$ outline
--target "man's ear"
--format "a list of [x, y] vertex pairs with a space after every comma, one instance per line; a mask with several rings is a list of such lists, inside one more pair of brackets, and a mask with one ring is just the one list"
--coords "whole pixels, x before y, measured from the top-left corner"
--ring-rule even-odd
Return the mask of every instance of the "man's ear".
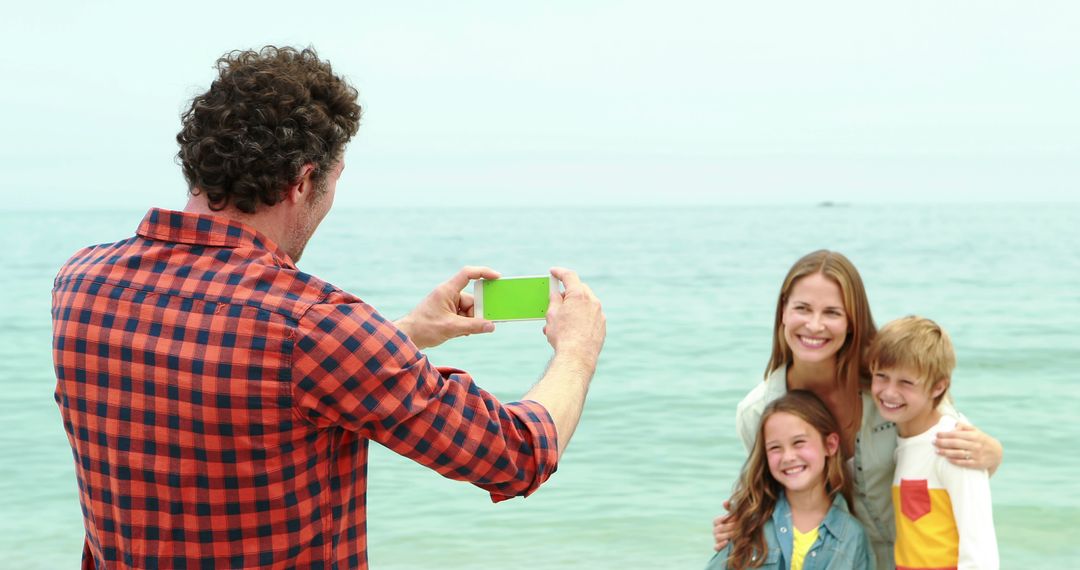
[[840, 436], [836, 433], [830, 433], [825, 438], [824, 442], [826, 451], [828, 456], [833, 456], [839, 451]]
[[298, 174], [296, 181], [288, 186], [285, 190], [283, 200], [295, 204], [300, 203], [308, 194], [314, 190], [314, 183], [312, 179], [316, 168], [314, 163], [309, 163], [302, 166]]

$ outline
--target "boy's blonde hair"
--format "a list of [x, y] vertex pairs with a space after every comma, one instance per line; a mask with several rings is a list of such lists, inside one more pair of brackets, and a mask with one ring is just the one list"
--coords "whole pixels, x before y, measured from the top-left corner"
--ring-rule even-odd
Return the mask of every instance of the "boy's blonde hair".
[[932, 401], [935, 407], [946, 397], [951, 383], [951, 375], [956, 363], [955, 353], [949, 335], [932, 320], [912, 315], [892, 321], [879, 330], [871, 344], [867, 354], [867, 361], [872, 371], [884, 368], [905, 368], [917, 373], [926, 380], [925, 390], [930, 393], [939, 381], [944, 382], [945, 390]]

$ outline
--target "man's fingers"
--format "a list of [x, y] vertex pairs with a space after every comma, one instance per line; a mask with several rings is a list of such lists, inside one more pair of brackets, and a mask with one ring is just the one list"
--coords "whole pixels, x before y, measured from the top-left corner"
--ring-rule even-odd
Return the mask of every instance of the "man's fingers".
[[455, 316], [452, 322], [452, 324], [459, 336], [469, 334], [480, 334], [493, 332], [495, 328], [495, 323], [491, 321], [480, 319], [461, 316]]
[[458, 314], [465, 316], [472, 316], [475, 302], [472, 294], [463, 292], [460, 295], [458, 303]]
[[466, 287], [471, 280], [480, 279], [497, 279], [500, 275], [497, 271], [485, 266], [465, 266], [460, 270], [445, 283], [455, 291], [460, 291]]
[[[548, 314], [554, 314], [563, 303], [564, 299], [564, 293], [559, 286], [557, 282], [549, 293], [549, 305]], [[558, 277], [555, 273], [555, 267], [551, 271], [553, 276]]]
[[569, 269], [560, 267], [553, 267], [550, 271], [553, 276], [563, 283], [565, 289], [568, 290], [579, 287], [581, 285], [581, 281], [577, 273]]
[[555, 312], [562, 305], [564, 300], [563, 294], [557, 288], [549, 293], [549, 305], [548, 312], [551, 313]]

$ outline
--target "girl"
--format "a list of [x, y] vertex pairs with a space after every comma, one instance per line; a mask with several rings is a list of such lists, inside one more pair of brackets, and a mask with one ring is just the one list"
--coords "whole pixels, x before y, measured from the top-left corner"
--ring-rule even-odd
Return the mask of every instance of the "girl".
[[830, 569], [860, 570], [874, 568], [872, 552], [864, 528], [847, 510], [851, 500], [851, 485], [843, 464], [839, 425], [822, 402], [809, 391], [794, 390], [769, 403], [763, 413], [755, 443], [731, 499], [735, 538], [709, 562], [706, 570], [742, 570], [748, 568], [807, 570]]

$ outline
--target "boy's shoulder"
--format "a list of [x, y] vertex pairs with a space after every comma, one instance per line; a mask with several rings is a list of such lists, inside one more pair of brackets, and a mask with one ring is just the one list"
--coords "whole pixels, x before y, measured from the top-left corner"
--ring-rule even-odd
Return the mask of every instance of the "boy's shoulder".
[[938, 422], [928, 431], [935, 435], [940, 432], [951, 431], [955, 429], [958, 423], [958, 419], [948, 414], [942, 413]]
[[910, 437], [901, 437], [897, 436], [897, 454], [912, 453], [924, 453], [928, 450], [933, 452], [933, 443], [938, 433], [947, 432], [956, 429], [958, 422], [956, 418], [943, 413], [936, 423], [924, 432], [920, 434]]
[[956, 424], [956, 419], [943, 415], [934, 426], [921, 434], [907, 438], [897, 437], [896, 460], [893, 482], [894, 486], [900, 484], [900, 480], [926, 480], [931, 488], [942, 488], [944, 481], [941, 477], [949, 471], [950, 463], [937, 453], [933, 443], [938, 433], [952, 430]]
[[955, 488], [973, 480], [977, 481], [982, 478], [988, 479], [988, 471], [968, 468], [956, 465], [937, 453], [933, 443], [938, 433], [952, 431], [957, 427], [958, 419], [944, 414], [935, 425], [922, 434], [909, 438], [898, 438], [898, 445], [896, 451], [896, 466], [894, 474], [894, 486], [904, 479], [925, 479], [930, 488]]

